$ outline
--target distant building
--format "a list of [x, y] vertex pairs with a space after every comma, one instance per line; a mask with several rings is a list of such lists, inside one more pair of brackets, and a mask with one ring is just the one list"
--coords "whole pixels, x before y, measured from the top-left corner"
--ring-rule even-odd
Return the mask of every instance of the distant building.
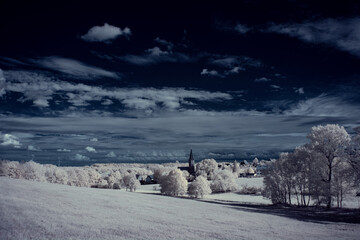
[[189, 165], [188, 167], [179, 167], [180, 170], [185, 171], [185, 170], [189, 172], [191, 176], [192, 175], [195, 175], [195, 161], [192, 153], [192, 149], [191, 148], [189, 159], [188, 161]]

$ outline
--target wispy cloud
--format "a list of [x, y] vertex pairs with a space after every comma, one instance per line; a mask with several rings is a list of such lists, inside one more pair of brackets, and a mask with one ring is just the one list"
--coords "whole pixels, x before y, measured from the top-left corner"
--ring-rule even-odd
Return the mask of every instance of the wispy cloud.
[[[207, 61], [210, 65], [214, 65], [223, 69], [222, 70], [221, 72], [217, 71], [217, 74], [213, 74], [216, 75], [222, 77], [224, 77], [235, 74], [239, 74], [240, 72], [245, 71], [249, 68], [257, 68], [263, 66], [263, 64], [261, 61], [245, 56], [234, 56], [226, 55], [210, 54], [205, 54], [205, 58], [208, 58]], [[205, 74], [209, 74], [208, 72], [204, 72]]]
[[200, 73], [200, 75], [207, 76], [214, 76], [223, 77], [222, 75], [217, 72], [219, 71], [213, 70], [209, 70], [205, 68], [206, 69], [203, 69]]
[[164, 46], [170, 51], [172, 51], [172, 50], [174, 47], [174, 43], [171, 42], [160, 38], [158, 37], [154, 40], [157, 44], [158, 43]]
[[221, 21], [217, 21], [215, 24], [215, 28], [222, 31], [233, 32], [235, 32], [241, 34], [245, 34], [252, 30], [253, 30], [253, 28], [248, 26], [248, 25], [240, 23], [228, 22]]
[[321, 94], [320, 96], [301, 101], [284, 112], [285, 115], [309, 116], [316, 117], [345, 117], [352, 118], [355, 124], [356, 120], [356, 117], [360, 115], [360, 109], [357, 105], [349, 103], [342, 98], [337, 96], [330, 96], [325, 94]]
[[[44, 74], [22, 71], [5, 71], [4, 74], [7, 80], [4, 88], [6, 92], [16, 92], [21, 93], [25, 96], [20, 101], [33, 101], [34, 106], [45, 107], [51, 102], [56, 95], [59, 100], [68, 102], [73, 106], [87, 106], [92, 101], [106, 102], [111, 105], [111, 99], [120, 101], [128, 109], [174, 109], [178, 109], [184, 104], [188, 105], [192, 100], [199, 101], [222, 101], [231, 100], [232, 96], [228, 93], [204, 91], [200, 90], [189, 90], [182, 88], [164, 88], [160, 89], [152, 88], [105, 88], [98, 86], [93, 86], [82, 84], [75, 84], [58, 80]], [[42, 103], [41, 99], [46, 100]]]
[[234, 28], [235, 31], [242, 34], [245, 34], [251, 30], [251, 28], [250, 28], [246, 25], [238, 23], [238, 24], [235, 25]]
[[4, 95], [6, 94], [5, 85], [5, 79], [2, 69], [0, 69], [0, 98]]
[[266, 77], [259, 77], [261, 78], [257, 78], [253, 81], [256, 82], [267, 82], [271, 81], [271, 79]]
[[270, 85], [270, 87], [277, 90], [281, 89], [281, 87], [277, 85]]
[[55, 56], [46, 57], [37, 59], [29, 60], [32, 62], [41, 67], [67, 74], [71, 75], [75, 77], [86, 79], [91, 79], [104, 77], [113, 78], [119, 78], [119, 74], [109, 71], [105, 70], [101, 68], [95, 67], [73, 59], [65, 58]]
[[162, 50], [158, 47], [157, 46], [146, 50], [143, 54], [137, 55], [129, 54], [122, 56], [116, 57], [121, 60], [135, 65], [139, 65], [143, 66], [166, 62], [190, 62], [194, 60], [189, 56], [185, 54], [177, 52], [168, 51]]
[[131, 30], [127, 27], [123, 29], [120, 28], [115, 26], [110, 25], [106, 23], [102, 26], [95, 26], [89, 29], [89, 31], [81, 37], [84, 40], [90, 42], [108, 42], [117, 38], [120, 36], [124, 36], [129, 37], [131, 34]]
[[260, 67], [264, 64], [262, 62], [253, 58], [245, 56], [239, 56], [221, 55], [215, 55], [210, 58], [209, 63], [215, 65], [230, 68], [237, 66], [242, 67], [245, 71], [246, 67]]
[[354, 18], [339, 19], [329, 18], [316, 21], [307, 21], [300, 23], [273, 24], [265, 30], [268, 32], [273, 32], [287, 35], [291, 37], [294, 37], [307, 42], [323, 44], [327, 44], [335, 47], [339, 49], [360, 57], [360, 17]]

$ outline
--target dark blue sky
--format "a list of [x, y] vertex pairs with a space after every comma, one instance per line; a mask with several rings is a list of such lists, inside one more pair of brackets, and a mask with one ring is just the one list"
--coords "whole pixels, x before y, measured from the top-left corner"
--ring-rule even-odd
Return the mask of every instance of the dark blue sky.
[[12, 160], [31, 160], [50, 163], [61, 162], [78, 165], [99, 162], [142, 162], [185, 161], [191, 147], [197, 160], [208, 158], [226, 160], [276, 157], [280, 151], [287, 151], [306, 142], [306, 135], [315, 124], [340, 123], [351, 133], [353, 128], [359, 125], [360, 39], [360, 4], [356, 1], [225, 1], [214, 3], [188, 3], [184, 1], [164, 3], [134, 1], [130, 3], [103, 1], [99, 3], [55, 1], [24, 3], [13, 1], [1, 1], [0, 23], [0, 158]]

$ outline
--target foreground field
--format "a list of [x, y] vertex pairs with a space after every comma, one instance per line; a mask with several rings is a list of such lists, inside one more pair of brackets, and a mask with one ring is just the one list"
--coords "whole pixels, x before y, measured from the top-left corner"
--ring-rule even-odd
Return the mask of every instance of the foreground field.
[[83, 188], [0, 177], [0, 235], [2, 239], [305, 239], [357, 239], [360, 233], [360, 224], [322, 221], [314, 221], [307, 218], [301, 219], [290, 214], [274, 214], [274, 211], [259, 208], [259, 212], [246, 206], [238, 205], [219, 204], [188, 199], [167, 197], [151, 194], [127, 192], [123, 190], [110, 190]]

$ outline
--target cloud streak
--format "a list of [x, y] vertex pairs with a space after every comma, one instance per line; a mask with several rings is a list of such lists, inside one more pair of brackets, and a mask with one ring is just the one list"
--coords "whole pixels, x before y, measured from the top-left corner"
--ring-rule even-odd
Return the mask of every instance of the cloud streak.
[[31, 59], [30, 61], [38, 66], [48, 69], [71, 75], [71, 76], [84, 79], [93, 79], [105, 77], [110, 78], [120, 78], [120, 76], [116, 73], [109, 71], [93, 66], [84, 63], [73, 59], [65, 58], [55, 56], [46, 57], [37, 59]]
[[301, 23], [272, 24], [268, 29], [264, 30], [268, 32], [273, 32], [290, 36], [301, 40], [307, 42], [330, 45], [343, 51], [345, 51], [357, 56], [360, 57], [360, 18], [353, 18], [339, 19], [329, 18], [316, 21], [306, 21]]
[[33, 105], [39, 107], [45, 107], [49, 106], [49, 101], [53, 101], [54, 97], [57, 96], [59, 101], [65, 101], [76, 107], [88, 106], [90, 101], [98, 101], [102, 103], [107, 103], [104, 106], [114, 103], [110, 99], [119, 101], [128, 109], [168, 109], [172, 110], [179, 109], [183, 105], [195, 104], [192, 100], [201, 101], [222, 101], [231, 100], [232, 96], [228, 93], [216, 92], [212, 92], [200, 90], [189, 90], [182, 88], [163, 88], [159, 89], [153, 88], [105, 88], [98, 86], [93, 86], [82, 84], [75, 84], [54, 79], [44, 74], [22, 71], [5, 71], [5, 76], [7, 80], [4, 88], [6, 92], [15, 92], [24, 94], [22, 101], [33, 101]]

